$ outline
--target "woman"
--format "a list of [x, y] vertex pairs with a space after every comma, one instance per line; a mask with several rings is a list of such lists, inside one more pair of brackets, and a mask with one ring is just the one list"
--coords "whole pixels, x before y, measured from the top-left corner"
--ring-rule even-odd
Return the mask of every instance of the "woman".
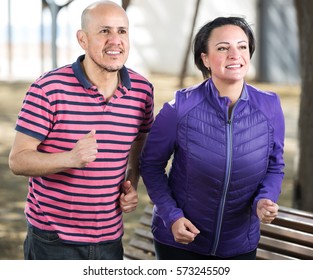
[[[166, 103], [158, 115], [149, 136], [141, 158], [141, 174], [154, 207], [152, 230], [154, 237], [157, 259], [255, 259], [260, 235], [260, 223], [271, 223], [277, 215], [278, 211], [277, 201], [280, 193], [284, 172], [283, 148], [284, 144], [284, 118], [279, 98], [275, 93], [264, 92], [247, 84], [245, 79], [255, 47], [254, 35], [244, 18], [232, 17], [219, 17], [203, 26], [196, 35], [194, 42], [194, 57], [195, 63], [202, 73], [205, 80], [200, 84], [177, 92], [173, 101]], [[173, 158], [169, 174], [166, 174], [166, 167], [173, 154]]]

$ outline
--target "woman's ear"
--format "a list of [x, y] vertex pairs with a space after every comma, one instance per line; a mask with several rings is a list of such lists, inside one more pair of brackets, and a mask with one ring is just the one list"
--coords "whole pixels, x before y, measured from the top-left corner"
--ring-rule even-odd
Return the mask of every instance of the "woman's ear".
[[208, 59], [208, 55], [205, 53], [201, 53], [201, 58], [205, 67], [209, 69], [210, 67]]

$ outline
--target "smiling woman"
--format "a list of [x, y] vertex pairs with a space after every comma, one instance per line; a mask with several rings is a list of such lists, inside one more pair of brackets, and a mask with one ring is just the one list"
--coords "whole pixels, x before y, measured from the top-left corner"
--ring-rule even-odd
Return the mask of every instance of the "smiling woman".
[[[204, 25], [195, 36], [194, 45], [194, 60], [206, 80], [199, 84], [177, 91], [173, 100], [164, 104], [156, 118], [144, 148], [141, 160], [141, 174], [149, 195], [154, 205], [152, 225], [156, 255], [158, 259], [256, 259], [256, 251], [260, 237], [260, 223], [271, 223], [278, 214], [278, 200], [284, 175], [284, 117], [278, 94], [261, 91], [246, 83], [245, 79], [254, 49], [254, 37], [252, 31], [243, 18], [235, 17], [219, 17]], [[169, 174], [164, 170], [173, 155]]]
[[[250, 57], [251, 55], [249, 49], [249, 41], [248, 37], [242, 28], [235, 25], [223, 25], [225, 26], [218, 27], [213, 30], [207, 45], [209, 51], [206, 53], [201, 53], [201, 56], [204, 66], [209, 69], [214, 84], [218, 87], [220, 96], [228, 96], [231, 101], [231, 106], [233, 106], [238, 99], [241, 93], [243, 81], [248, 71], [250, 64]], [[239, 80], [238, 87], [235, 91], [233, 86], [231, 91], [224, 91], [225, 87], [224, 84], [227, 83], [234, 85]]]

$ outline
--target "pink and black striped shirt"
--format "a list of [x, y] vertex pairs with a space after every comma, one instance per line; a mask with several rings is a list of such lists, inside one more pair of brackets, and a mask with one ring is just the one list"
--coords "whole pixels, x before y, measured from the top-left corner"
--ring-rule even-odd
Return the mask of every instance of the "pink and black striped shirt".
[[55, 231], [63, 242], [89, 244], [116, 240], [122, 237], [123, 231], [122, 213], [119, 206], [120, 184], [124, 181], [128, 158], [131, 145], [139, 132], [145, 133], [149, 131], [153, 122], [153, 87], [151, 83], [140, 75], [124, 66], [120, 71], [121, 82], [112, 98], [107, 102], [94, 86], [87, 80], [82, 70], [80, 63], [84, 56], [80, 56], [75, 63], [56, 69], [45, 74], [35, 81], [30, 87], [25, 97], [24, 102], [17, 121], [16, 130], [40, 140], [39, 151], [45, 153], [57, 153], [71, 150], [77, 141], [93, 129], [95, 129], [98, 146], [98, 152], [96, 160], [83, 169], [72, 169], [42, 177], [29, 177], [29, 188], [25, 212], [28, 222], [32, 225], [43, 230]]

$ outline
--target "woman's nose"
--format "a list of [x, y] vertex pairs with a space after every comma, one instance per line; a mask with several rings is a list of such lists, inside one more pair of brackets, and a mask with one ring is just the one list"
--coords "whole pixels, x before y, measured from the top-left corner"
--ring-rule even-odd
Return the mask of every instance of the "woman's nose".
[[230, 48], [229, 51], [229, 57], [232, 59], [239, 59], [241, 55], [239, 50], [236, 48]]

